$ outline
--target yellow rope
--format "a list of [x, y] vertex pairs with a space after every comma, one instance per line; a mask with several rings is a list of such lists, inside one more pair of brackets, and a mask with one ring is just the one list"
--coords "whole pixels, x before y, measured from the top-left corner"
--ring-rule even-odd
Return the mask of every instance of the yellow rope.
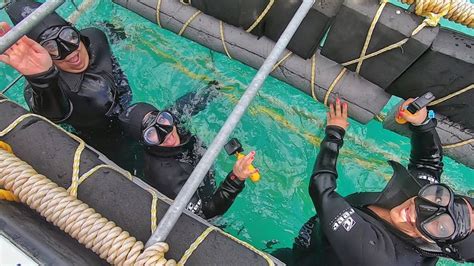
[[384, 115], [380, 114], [378, 114], [374, 116], [375, 120], [380, 121], [378, 122], [383, 122], [385, 118]]
[[474, 88], [474, 84], [471, 84], [465, 88], [450, 94], [446, 96], [432, 102], [427, 106], [433, 106], [439, 104], [448, 100], [459, 95], [468, 91]]
[[[81, 139], [75, 135], [65, 130], [54, 123], [43, 117], [38, 115], [29, 113], [21, 116], [16, 119], [6, 128], [0, 132], [0, 137], [4, 136], [10, 132], [24, 120], [28, 118], [34, 117], [48, 123], [58, 129], [72, 138], [78, 142], [79, 144], [74, 156], [72, 181], [70, 186], [67, 190], [71, 196], [77, 197], [77, 190], [79, 185], [90, 176], [99, 169], [104, 168], [108, 168], [113, 170], [123, 175], [128, 179], [132, 180], [132, 175], [127, 171], [117, 168], [113, 166], [102, 164], [103, 165], [98, 165], [91, 169], [80, 177], [79, 176], [80, 160], [81, 154], [85, 147], [85, 142]], [[150, 215], [151, 217], [151, 229], [152, 233], [156, 228], [157, 218], [156, 212], [157, 200], [157, 196], [155, 192], [151, 190], [147, 190], [152, 196], [152, 207]], [[5, 99], [0, 99], [0, 103], [9, 102], [9, 100]]]
[[463, 146], [469, 144], [474, 143], [474, 138], [470, 138], [472, 139], [465, 140], [457, 143], [451, 144], [445, 144], [441, 146], [445, 149], [454, 148], [455, 148]]
[[[372, 37], [373, 31], [374, 30], [377, 23], [388, 1], [389, 0], [383, 0], [380, 5], [373, 19], [368, 32], [363, 48], [361, 52], [360, 57], [361, 58], [365, 56]], [[362, 59], [358, 64], [356, 69], [356, 73], [359, 73], [362, 65]]]
[[292, 52], [291, 51], [289, 52], [281, 59], [274, 65], [271, 71], [272, 72], [277, 68], [292, 55]]
[[152, 189], [147, 188], [146, 190], [152, 195], [151, 214], [151, 220], [150, 222], [151, 226], [151, 230], [152, 234], [154, 233], [157, 227], [157, 210], [158, 196], [156, 192]]
[[456, 22], [471, 28], [474, 28], [474, 4], [467, 0], [402, 0], [400, 1], [406, 4], [415, 5], [415, 12], [417, 15], [429, 17], [432, 16], [440, 16], [444, 17], [449, 20]]
[[201, 234], [190, 246], [185, 252], [183, 256], [177, 264], [179, 266], [183, 266], [189, 258], [193, 253], [206, 238], [212, 231], [218, 231], [218, 232], [235, 241], [264, 258], [267, 261], [268, 265], [274, 266], [274, 262], [268, 257], [268, 255], [262, 252], [251, 245], [225, 232], [217, 228], [217, 227], [212, 226], [204, 230]]
[[11, 147], [11, 146], [6, 143], [2, 141], [0, 141], [0, 149], [2, 149], [10, 153], [13, 153], [13, 151]]
[[342, 68], [340, 72], [336, 78], [332, 83], [328, 89], [328, 90], [325, 95], [324, 100], [324, 105], [328, 106], [328, 100], [331, 93], [335, 87], [342, 78], [346, 72], [347, 70], [346, 68]]
[[[19, 200], [11, 191], [5, 190], [0, 188], [0, 200], [12, 201], [19, 202]], [[0, 149], [4, 150], [9, 153], [13, 153], [11, 146], [6, 143], [2, 141], [0, 141]]]
[[178, 34], [179, 35], [181, 36], [184, 32], [188, 26], [198, 15], [202, 13], [199, 9], [197, 12], [196, 12], [186, 21], [181, 29]]
[[156, 17], [157, 25], [160, 27], [162, 27], [160, 20], [160, 16], [161, 2], [163, 0], [158, 0], [157, 2], [156, 13]]
[[190, 246], [185, 252], [182, 257], [177, 264], [179, 266], [180, 266], [184, 265], [189, 258], [197, 248], [205, 239], [212, 231], [216, 230], [216, 227], [210, 226], [212, 227], [208, 227], [205, 231], [204, 230], [201, 234]]
[[15, 196], [12, 192], [4, 189], [0, 189], [0, 200], [2, 200], [14, 202], [20, 202], [19, 198]]
[[348, 66], [357, 63], [356, 71], [359, 75], [364, 60], [371, 58], [400, 47], [410, 40], [410, 38], [419, 33], [422, 29], [428, 25], [431, 26], [436, 26], [439, 21], [440, 16], [436, 16], [434, 15], [427, 18], [416, 28], [411, 33], [410, 37], [404, 39], [398, 42], [376, 51], [371, 53], [367, 55], [366, 53], [369, 45], [372, 38], [375, 27], [388, 1], [389, 0], [382, 0], [381, 4], [374, 17], [368, 31], [364, 45], [359, 58], [351, 60], [342, 64], [344, 66]]
[[219, 232], [231, 239], [237, 242], [245, 247], [250, 250], [256, 253], [262, 257], [267, 261], [268, 265], [273, 266], [275, 265], [273, 261], [268, 257], [268, 255], [257, 249], [248, 243], [241, 240], [221, 230], [219, 230]]
[[233, 58], [231, 57], [229, 52], [227, 48], [226, 41], [225, 43], [224, 28], [223, 23], [224, 22], [220, 21], [220, 34], [223, 47], [226, 54], [231, 60]]
[[314, 54], [311, 60], [311, 83], [310, 81], [311, 94], [314, 100], [317, 100], [315, 92], [315, 78], [316, 72], [315, 74], [316, 68], [316, 54]]
[[260, 23], [269, 11], [273, 5], [274, 4], [274, 0], [269, 0], [269, 2], [265, 9], [263, 11], [257, 19], [257, 20], [245, 31], [249, 33], [250, 32]]

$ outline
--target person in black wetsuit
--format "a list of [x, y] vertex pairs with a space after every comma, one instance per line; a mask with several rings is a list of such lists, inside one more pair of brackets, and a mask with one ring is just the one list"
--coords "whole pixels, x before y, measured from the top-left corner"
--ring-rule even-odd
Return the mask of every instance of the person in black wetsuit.
[[[77, 134], [90, 145], [106, 155], [110, 159], [128, 170], [132, 171], [135, 166], [130, 165], [131, 159], [126, 155], [133, 155], [131, 144], [126, 142], [118, 123], [117, 116], [128, 107], [132, 99], [132, 94], [128, 81], [117, 60], [113, 55], [106, 36], [103, 32], [96, 28], [89, 28], [79, 31], [54, 12], [49, 15], [3, 54], [0, 57], [0, 61], [8, 64], [24, 75], [28, 82], [24, 93], [26, 101], [32, 112], [42, 115], [56, 123], [65, 123], [70, 125], [75, 129]], [[7, 12], [13, 23], [17, 24], [37, 8], [41, 4], [30, 0], [15, 0], [7, 6]], [[2, 36], [10, 27], [3, 21], [0, 25], [3, 30]]]
[[[336, 165], [339, 151], [342, 147], [344, 135], [348, 126], [347, 117], [347, 103], [342, 104], [338, 98], [335, 107], [331, 104], [325, 133], [310, 181], [309, 192], [317, 213], [302, 227], [293, 245], [293, 249], [279, 249], [273, 255], [292, 265], [435, 265], [441, 255], [459, 261], [474, 261], [474, 236], [472, 232], [474, 226], [473, 199], [465, 196], [454, 194], [448, 186], [439, 182], [443, 168], [441, 143], [435, 129], [437, 120], [427, 118], [426, 107], [413, 116], [407, 116], [405, 111], [400, 114], [410, 123], [412, 148], [408, 170], [397, 162], [390, 162], [395, 174], [382, 192], [366, 192], [356, 193], [344, 198], [335, 191], [337, 175]], [[404, 106], [408, 105], [413, 99], [405, 101]]]
[[[171, 199], [175, 198], [187, 180], [206, 150], [201, 140], [183, 127], [184, 120], [200, 112], [215, 95], [218, 88], [216, 84], [209, 84], [207, 87], [196, 92], [187, 94], [179, 99], [175, 105], [162, 111], [147, 103], [137, 103], [129, 107], [127, 111], [119, 116], [123, 126], [133, 139], [140, 142], [144, 145], [144, 180], [159, 191]], [[224, 214], [230, 207], [238, 195], [245, 188], [245, 180], [259, 169], [252, 171], [247, 168], [254, 160], [255, 152], [253, 151], [246, 156], [236, 162], [232, 170], [216, 190], [214, 173], [211, 169], [186, 208], [206, 219]]]

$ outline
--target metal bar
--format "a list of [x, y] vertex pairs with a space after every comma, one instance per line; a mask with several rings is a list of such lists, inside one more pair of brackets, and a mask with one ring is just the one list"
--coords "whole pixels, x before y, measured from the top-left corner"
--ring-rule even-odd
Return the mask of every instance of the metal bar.
[[4, 53], [5, 51], [20, 39], [20, 38], [28, 33], [34, 27], [47, 16], [53, 12], [61, 5], [66, 1], [64, 0], [48, 0], [40, 6], [3, 36], [0, 39], [0, 54]]
[[12, 82], [5, 87], [5, 89], [0, 92], [0, 94], [4, 94], [19, 81], [23, 76], [24, 75], [19, 75], [19, 76], [15, 78]]
[[301, 23], [302, 21], [313, 5], [315, 0], [304, 0], [271, 52], [262, 65], [254, 78], [215, 138], [183, 187], [159, 224], [157, 229], [147, 242], [146, 247], [165, 240], [174, 226], [198, 187], [207, 173], [232, 132], [239, 122], [241, 118], [261, 87], [265, 80], [271, 72], [273, 67], [278, 60]]

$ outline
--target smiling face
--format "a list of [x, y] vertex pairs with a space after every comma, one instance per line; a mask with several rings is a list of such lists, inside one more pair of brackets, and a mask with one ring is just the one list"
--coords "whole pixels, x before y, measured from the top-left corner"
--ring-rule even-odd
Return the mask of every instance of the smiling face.
[[[429, 242], [434, 242], [423, 235], [417, 228], [416, 223], [417, 215], [415, 207], [415, 197], [412, 197], [401, 204], [397, 206], [390, 210], [390, 217], [392, 225], [399, 230], [404, 233], [414, 238], [422, 238]], [[443, 229], [443, 226], [435, 226], [438, 225], [434, 223], [430, 226], [433, 228], [426, 228], [432, 232]], [[474, 230], [474, 213], [472, 209], [473, 208], [469, 208], [471, 220], [471, 231]]]
[[87, 68], [89, 64], [89, 56], [85, 46], [83, 42], [81, 41], [78, 49], [73, 52], [67, 56], [64, 60], [53, 60], [54, 63], [57, 67], [66, 72], [75, 73], [79, 73], [84, 72]]

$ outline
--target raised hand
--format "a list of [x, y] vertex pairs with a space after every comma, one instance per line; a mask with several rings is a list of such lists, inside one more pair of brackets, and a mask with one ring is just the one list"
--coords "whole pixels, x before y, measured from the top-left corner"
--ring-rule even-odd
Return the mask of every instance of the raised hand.
[[246, 180], [249, 176], [259, 171], [258, 169], [250, 170], [249, 167], [251, 165], [255, 158], [255, 151], [252, 151], [244, 157], [243, 157], [236, 162], [233, 168], [233, 173], [238, 179], [242, 181]]
[[330, 104], [329, 111], [327, 114], [327, 126], [338, 126], [344, 129], [345, 130], [347, 129], [349, 125], [348, 120], [348, 106], [346, 102], [342, 103], [340, 99], [338, 97], [336, 100], [335, 107], [333, 103]]
[[[5, 63], [16, 69], [19, 72], [24, 75], [32, 75], [45, 72], [52, 67], [53, 63], [48, 51], [36, 42], [29, 38], [24, 36], [2, 54], [0, 54], [0, 61]], [[7, 33], [10, 29], [9, 25], [4, 22], [0, 22], [0, 37]]]
[[413, 98], [409, 98], [401, 105], [399, 111], [398, 115], [402, 118], [408, 122], [409, 122], [414, 125], [419, 125], [423, 123], [425, 121], [428, 114], [427, 108], [425, 107], [421, 109], [414, 114], [412, 114], [406, 110], [406, 108], [409, 104], [413, 102], [414, 100]]

